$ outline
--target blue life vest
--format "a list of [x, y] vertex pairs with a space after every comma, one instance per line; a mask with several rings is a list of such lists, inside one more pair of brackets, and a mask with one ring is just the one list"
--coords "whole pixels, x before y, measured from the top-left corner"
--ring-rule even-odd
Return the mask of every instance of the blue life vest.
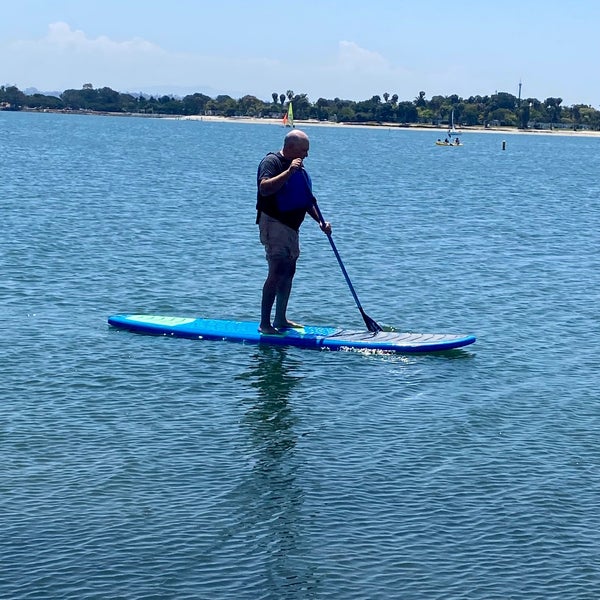
[[280, 211], [284, 212], [301, 209], [309, 209], [312, 203], [312, 183], [310, 177], [306, 171], [298, 170], [290, 176], [286, 183], [277, 193], [277, 206]]

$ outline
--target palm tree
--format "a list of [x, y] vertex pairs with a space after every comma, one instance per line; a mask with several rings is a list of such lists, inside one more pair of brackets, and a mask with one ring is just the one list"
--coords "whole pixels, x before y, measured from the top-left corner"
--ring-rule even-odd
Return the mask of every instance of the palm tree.
[[273, 102], [275, 105], [278, 101], [278, 96], [277, 92], [273, 92], [272, 95]]
[[415, 105], [418, 106], [424, 106], [426, 102], [425, 99], [425, 95], [426, 95], [425, 91], [420, 91], [418, 96], [415, 100]]

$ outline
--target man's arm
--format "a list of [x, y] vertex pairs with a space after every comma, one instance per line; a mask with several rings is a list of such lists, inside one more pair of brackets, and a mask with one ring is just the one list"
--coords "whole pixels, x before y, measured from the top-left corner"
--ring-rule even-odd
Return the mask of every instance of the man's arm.
[[302, 159], [297, 158], [292, 161], [288, 169], [271, 178], [264, 178], [260, 180], [259, 191], [262, 196], [269, 196], [278, 192], [284, 185], [292, 174], [294, 173], [302, 167]]

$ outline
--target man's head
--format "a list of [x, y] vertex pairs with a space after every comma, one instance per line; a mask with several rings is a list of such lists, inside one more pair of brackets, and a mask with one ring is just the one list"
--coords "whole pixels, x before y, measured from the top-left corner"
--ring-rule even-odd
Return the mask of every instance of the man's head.
[[285, 158], [290, 159], [299, 158], [303, 159], [308, 156], [309, 146], [309, 138], [304, 132], [294, 129], [287, 134], [284, 139], [284, 143], [282, 153]]

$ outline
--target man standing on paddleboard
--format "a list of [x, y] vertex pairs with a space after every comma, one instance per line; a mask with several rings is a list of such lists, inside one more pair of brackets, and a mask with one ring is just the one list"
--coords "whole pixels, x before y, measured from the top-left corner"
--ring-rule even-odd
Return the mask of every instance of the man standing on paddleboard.
[[[260, 241], [264, 245], [268, 264], [268, 274], [263, 287], [259, 331], [263, 334], [279, 334], [278, 329], [302, 327], [287, 319], [286, 312], [300, 250], [299, 243], [299, 229], [307, 213], [317, 222], [324, 233], [331, 234], [331, 225], [327, 222], [321, 222], [314, 204], [311, 179], [303, 167], [303, 160], [308, 156], [309, 146], [309, 138], [304, 132], [294, 129], [285, 136], [283, 147], [278, 153], [268, 153], [259, 164], [257, 175], [257, 217], [256, 222], [259, 226]], [[275, 317], [271, 325], [271, 314], [275, 303]]]

